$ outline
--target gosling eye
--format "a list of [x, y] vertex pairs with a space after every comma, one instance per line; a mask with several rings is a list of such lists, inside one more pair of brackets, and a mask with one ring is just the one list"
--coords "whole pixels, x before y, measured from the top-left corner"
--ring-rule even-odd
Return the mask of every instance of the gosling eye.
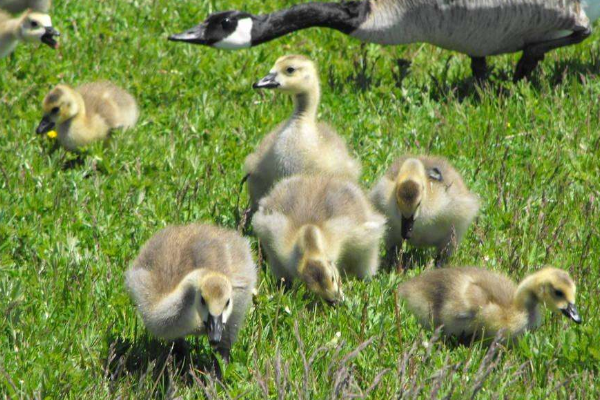
[[290, 75], [294, 73], [295, 72], [295, 68], [291, 67], [289, 67], [286, 69], [286, 73]]
[[229, 306], [231, 302], [231, 299], [228, 299], [227, 304], [226, 302], [226, 307], [230, 307]]
[[59, 112], [59, 107], [54, 107], [51, 109], [51, 113], [55, 114]]
[[34, 21], [33, 22], [32, 20], [31, 25], [33, 28], [37, 28], [39, 26], [38, 22]]
[[565, 297], [564, 296], [564, 292], [561, 290], [557, 289], [554, 291], [554, 295], [559, 298]]
[[203, 296], [202, 295], [200, 301], [202, 305], [206, 305], [206, 302]]

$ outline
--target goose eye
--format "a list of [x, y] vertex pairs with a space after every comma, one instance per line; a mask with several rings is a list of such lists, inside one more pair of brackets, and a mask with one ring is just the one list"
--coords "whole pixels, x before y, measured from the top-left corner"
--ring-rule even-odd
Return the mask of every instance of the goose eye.
[[55, 107], [51, 109], [51, 113], [55, 114], [59, 112], [59, 107]]
[[291, 67], [289, 67], [286, 69], [286, 73], [291, 75], [292, 74], [295, 72], [295, 68]]
[[202, 305], [206, 305], [206, 302], [203, 296], [202, 295], [200, 300]]
[[559, 298], [565, 297], [564, 296], [564, 292], [562, 290], [558, 290], [558, 289], [554, 291], [555, 296]]
[[230, 18], [226, 18], [221, 21], [221, 25], [224, 30], [231, 30], [234, 26], [234, 20], [233, 22]]

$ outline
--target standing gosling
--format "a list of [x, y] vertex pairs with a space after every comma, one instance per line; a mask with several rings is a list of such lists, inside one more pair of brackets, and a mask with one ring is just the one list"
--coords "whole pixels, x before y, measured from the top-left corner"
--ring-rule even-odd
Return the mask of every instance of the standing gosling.
[[245, 159], [245, 170], [248, 175], [248, 188], [253, 210], [256, 210], [259, 200], [266, 195], [275, 183], [283, 178], [302, 173], [313, 174], [319, 173], [355, 181], [360, 177], [360, 163], [350, 155], [345, 143], [332, 128], [325, 124], [317, 122], [317, 110], [320, 98], [320, 88], [318, 74], [315, 64], [308, 58], [298, 55], [279, 57], [270, 73], [253, 86], [257, 89], [274, 89], [293, 96], [295, 108], [292, 116], [263, 139], [256, 151]]
[[477, 196], [469, 191], [459, 174], [445, 158], [421, 156], [417, 157], [403, 156], [393, 164], [372, 190], [370, 196], [377, 209], [386, 215], [389, 221], [389, 229], [386, 242], [388, 252], [395, 255], [397, 247], [405, 240], [418, 247], [433, 246], [437, 248], [436, 266], [442, 266], [455, 249], [479, 210], [479, 201]]
[[57, 125], [59, 143], [68, 150], [75, 151], [96, 141], [108, 139], [111, 130], [119, 128], [127, 129], [132, 127], [136, 124], [139, 114], [137, 103], [129, 93], [109, 82], [97, 82], [85, 84], [75, 89], [65, 85], [59, 85], [50, 91], [43, 101], [42, 107], [44, 115], [36, 131], [39, 134], [48, 132]]
[[60, 35], [58, 31], [53, 28], [50, 16], [35, 12], [26, 12], [19, 17], [14, 18], [0, 10], [0, 58], [4, 58], [13, 52], [19, 42], [41, 42], [53, 48], [58, 48], [58, 42], [56, 38]]
[[51, 4], [51, 0], [0, 0], [0, 8], [9, 12], [15, 14], [25, 11], [29, 9], [37, 12], [46, 13], [49, 11]]
[[530, 329], [538, 327], [542, 322], [541, 303], [555, 311], [559, 311], [577, 323], [582, 323], [575, 305], [576, 287], [568, 273], [560, 269], [546, 268], [528, 276], [517, 286], [508, 277], [488, 270], [476, 268], [451, 268], [430, 270], [399, 286], [399, 295], [407, 301], [408, 307], [415, 314], [420, 323], [429, 328], [443, 326], [444, 334], [456, 336], [464, 340], [476, 338], [493, 338], [500, 332], [510, 337], [515, 337]]
[[344, 299], [338, 266], [346, 273], [364, 279], [372, 276], [377, 272], [379, 261], [379, 244], [385, 229], [385, 218], [374, 210], [360, 188], [354, 183], [324, 176], [295, 176], [284, 180], [277, 184], [267, 197], [261, 199], [258, 211], [253, 220], [253, 227], [265, 250], [273, 274], [279, 279], [283, 278], [288, 285], [293, 279], [298, 278], [311, 290], [328, 302], [332, 304]]
[[257, 275], [248, 241], [233, 231], [208, 225], [193, 224], [185, 226], [170, 226], [160, 231], [145, 244], [136, 260], [126, 274], [126, 285], [148, 330], [157, 337], [172, 340], [194, 335], [206, 334], [211, 345], [228, 361], [231, 347], [235, 341], [251, 302], [252, 292], [255, 287]]

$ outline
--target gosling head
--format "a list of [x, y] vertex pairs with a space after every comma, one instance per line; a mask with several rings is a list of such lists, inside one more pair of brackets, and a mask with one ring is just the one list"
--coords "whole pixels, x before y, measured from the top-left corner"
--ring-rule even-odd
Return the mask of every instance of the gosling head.
[[41, 42], [53, 48], [57, 48], [58, 44], [57, 37], [61, 35], [57, 30], [53, 28], [50, 16], [46, 14], [31, 12], [27, 12], [24, 16], [21, 23], [19, 31], [19, 37], [26, 42]]
[[334, 262], [328, 259], [325, 255], [323, 238], [318, 228], [313, 226], [304, 227], [304, 232], [302, 232], [299, 245], [302, 256], [298, 269], [299, 277], [307, 286], [310, 290], [320, 296], [331, 305], [335, 305], [339, 302], [344, 300], [344, 295], [341, 286], [341, 279], [337, 268]]
[[47, 94], [42, 103], [43, 116], [35, 132], [39, 134], [45, 133], [53, 129], [56, 124], [61, 124], [74, 117], [80, 112], [80, 108], [76, 93], [70, 87], [63, 85], [58, 85]]
[[225, 326], [233, 310], [233, 289], [230, 281], [225, 276], [216, 273], [212, 273], [201, 278], [199, 286], [198, 311], [204, 325], [210, 344], [213, 345], [220, 343]]
[[427, 175], [423, 165], [418, 159], [410, 159], [405, 161], [401, 167], [397, 178], [395, 194], [397, 206], [402, 218], [402, 237], [408, 240], [411, 236], [415, 220], [419, 217], [422, 202], [426, 194]]
[[184, 32], [169, 36], [169, 41], [176, 41], [202, 45], [222, 49], [233, 50], [247, 48], [259, 43], [253, 43], [252, 38], [252, 31], [256, 21], [256, 17], [247, 13], [236, 11], [226, 11], [212, 14], [203, 22], [192, 28]]
[[579, 324], [582, 320], [575, 305], [576, 293], [576, 286], [568, 273], [563, 270], [552, 268], [546, 268], [536, 273], [537, 291], [537, 295], [542, 302], [549, 308], [555, 312], [560, 312], [567, 317]]
[[314, 89], [319, 84], [317, 70], [314, 62], [306, 57], [299, 55], [288, 55], [278, 59], [269, 74], [254, 84], [252, 88], [259, 89], [272, 89], [291, 94], [302, 94]]

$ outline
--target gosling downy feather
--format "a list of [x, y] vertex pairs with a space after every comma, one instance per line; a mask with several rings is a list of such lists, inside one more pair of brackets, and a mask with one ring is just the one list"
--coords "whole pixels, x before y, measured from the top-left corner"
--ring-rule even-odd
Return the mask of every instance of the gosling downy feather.
[[19, 17], [14, 18], [0, 10], [0, 58], [4, 58], [13, 52], [19, 42], [41, 42], [53, 48], [58, 48], [58, 43], [56, 38], [60, 35], [58, 31], [53, 28], [50, 16], [35, 12], [26, 12]]
[[56, 126], [59, 143], [68, 150], [75, 151], [96, 141], [106, 139], [112, 129], [128, 129], [134, 126], [140, 114], [135, 100], [129, 93], [109, 82], [96, 82], [86, 84], [74, 89], [66, 85], [59, 85], [50, 91], [43, 101], [42, 107], [44, 115], [36, 131], [39, 134], [48, 132]]
[[320, 98], [320, 87], [316, 65], [306, 57], [295, 55], [280, 57], [268, 75], [254, 85], [255, 89], [273, 89], [293, 96], [295, 108], [291, 117], [265, 137], [259, 145], [256, 151], [248, 156], [245, 162], [245, 170], [249, 176], [247, 181], [253, 209], [256, 210], [258, 202], [272, 187], [280, 179], [297, 174], [324, 174], [354, 181], [358, 181], [360, 174], [360, 163], [350, 155], [345, 143], [335, 131], [327, 125], [317, 122], [317, 110]]
[[250, 305], [257, 278], [257, 273], [248, 241], [233, 231], [209, 225], [193, 224], [185, 226], [170, 226], [160, 231], [146, 243], [126, 275], [126, 286], [148, 330], [157, 337], [172, 340], [191, 335], [207, 334], [210, 342], [227, 360], [231, 346], [235, 340]]
[[454, 251], [469, 226], [477, 214], [479, 207], [478, 197], [469, 191], [462, 178], [446, 159], [440, 157], [422, 156], [403, 156], [394, 162], [385, 174], [376, 184], [370, 193], [370, 197], [376, 208], [388, 218], [388, 230], [386, 238], [386, 248], [391, 252], [405, 240], [418, 247], [436, 246], [438, 253], [436, 264], [440, 267]]
[[408, 307], [416, 316], [420, 323], [429, 328], [442, 326], [445, 334], [459, 337], [465, 340], [472, 338], [493, 338], [500, 332], [511, 337], [518, 336], [527, 330], [537, 328], [542, 320], [542, 304], [556, 312], [560, 312], [579, 324], [581, 319], [575, 306], [576, 287], [568, 273], [560, 269], [546, 268], [528, 276], [517, 286], [508, 277], [485, 269], [473, 268], [452, 268], [430, 270], [399, 286], [399, 296], [406, 300]]
[[379, 261], [379, 244], [385, 229], [385, 218], [374, 210], [360, 188], [352, 182], [324, 176], [295, 176], [279, 182], [269, 194], [260, 201], [259, 209], [253, 219], [253, 227], [265, 250], [271, 270], [278, 279], [284, 278], [288, 283], [295, 279], [300, 279], [314, 292], [330, 303], [334, 303], [343, 299], [343, 292], [341, 286], [340, 273], [353, 275], [361, 279], [369, 278], [377, 272]]
[[485, 56], [525, 51], [517, 68], [515, 79], [526, 77], [549, 50], [581, 42], [591, 33], [591, 23], [600, 17], [600, 0], [590, 0], [583, 2], [576, 0], [456, 0], [452, 1], [434, 0], [366, 0], [334, 3], [310, 2], [268, 14], [256, 15], [238, 11], [226, 11], [212, 14], [204, 22], [185, 32], [171, 36], [169, 40], [186, 42], [225, 49], [240, 49], [258, 45], [296, 31], [312, 27], [322, 27], [334, 29], [363, 41], [387, 45], [395, 45], [424, 42], [472, 56], [472, 68], [477, 78], [485, 78]]
[[37, 12], [44, 13], [48, 13], [51, 5], [51, 0], [0, 0], [0, 8], [9, 12], [13, 14], [17, 14], [27, 10], [31, 10]]

